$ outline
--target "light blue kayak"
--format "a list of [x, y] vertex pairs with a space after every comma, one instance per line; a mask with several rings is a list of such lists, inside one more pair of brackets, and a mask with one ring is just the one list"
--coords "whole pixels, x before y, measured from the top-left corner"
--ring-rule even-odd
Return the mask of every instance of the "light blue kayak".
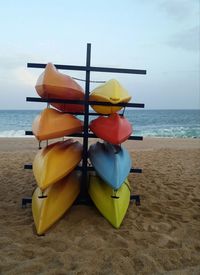
[[128, 152], [124, 147], [120, 146], [113, 145], [105, 142], [103, 143], [98, 142], [90, 146], [89, 151], [89, 157], [92, 164], [98, 175], [112, 188], [116, 190], [119, 189], [127, 177], [129, 173], [132, 166], [132, 161], [130, 156]]

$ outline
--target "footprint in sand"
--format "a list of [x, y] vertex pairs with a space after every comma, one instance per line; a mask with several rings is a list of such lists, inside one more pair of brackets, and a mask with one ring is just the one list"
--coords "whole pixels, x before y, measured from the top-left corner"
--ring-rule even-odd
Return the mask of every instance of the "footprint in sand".
[[195, 250], [198, 252], [200, 252], [200, 246], [195, 246]]
[[129, 257], [130, 255], [129, 251], [126, 249], [121, 249], [119, 250], [121, 255], [124, 257]]
[[200, 199], [194, 198], [190, 199], [195, 203], [200, 203]]
[[197, 215], [193, 215], [192, 218], [196, 220], [200, 221], [200, 215], [198, 213]]

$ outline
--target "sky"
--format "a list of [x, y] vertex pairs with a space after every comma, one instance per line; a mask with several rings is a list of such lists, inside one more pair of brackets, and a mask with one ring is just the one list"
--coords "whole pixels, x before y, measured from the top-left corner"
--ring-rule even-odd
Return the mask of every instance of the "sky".
[[[0, 109], [44, 109], [44, 104], [40, 103], [26, 102], [26, 96], [38, 97], [35, 87], [37, 79], [43, 70], [34, 68], [27, 68], [27, 62], [75, 65], [85, 65], [86, 59], [86, 49], [87, 43], [91, 43], [91, 65], [95, 66], [138, 69], [148, 70], [146, 75], [140, 75], [101, 73], [91, 73], [91, 80], [101, 80], [105, 81], [114, 78], [118, 80], [123, 87], [127, 89], [132, 96], [132, 102], [145, 103], [146, 109], [195, 109], [200, 108], [200, 56], [199, 52], [200, 44], [200, 5], [198, 0], [83, 0], [75, 0], [71, 1], [65, 0], [0, 0], [0, 31], [1, 35], [0, 52]], [[85, 79], [85, 72], [67, 71], [60, 71], [73, 77]], [[90, 84], [91, 91], [99, 84]], [[84, 89], [84, 81], [79, 83]]]

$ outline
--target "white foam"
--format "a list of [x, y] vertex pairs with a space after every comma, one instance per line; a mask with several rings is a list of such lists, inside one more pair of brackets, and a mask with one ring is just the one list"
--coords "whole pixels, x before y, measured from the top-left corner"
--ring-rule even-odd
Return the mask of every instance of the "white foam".
[[5, 131], [1, 131], [0, 133], [0, 137], [28, 137], [25, 135], [25, 131], [23, 130], [9, 130]]

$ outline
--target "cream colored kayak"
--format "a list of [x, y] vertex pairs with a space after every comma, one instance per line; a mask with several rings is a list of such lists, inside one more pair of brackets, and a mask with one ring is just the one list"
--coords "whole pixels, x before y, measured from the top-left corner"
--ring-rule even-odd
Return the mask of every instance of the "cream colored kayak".
[[89, 190], [88, 191], [92, 200], [98, 209], [101, 213], [115, 228], [119, 228], [123, 220], [128, 208], [130, 200], [130, 189], [129, 184], [127, 178], [120, 188], [116, 191], [115, 191], [98, 177], [96, 176], [90, 176]]
[[63, 142], [57, 142], [50, 145], [38, 151], [33, 162], [33, 173], [37, 182], [37, 183], [41, 190], [44, 190], [51, 185], [55, 183], [67, 175], [77, 166], [80, 161], [82, 157], [82, 146], [79, 142], [72, 139], [69, 139]]
[[48, 188], [42, 193], [39, 187], [37, 187], [33, 194], [32, 199], [32, 211], [35, 224], [38, 235], [44, 234], [70, 207], [73, 203], [77, 197], [80, 191], [80, 181], [78, 176], [76, 172], [72, 172], [72, 173], [55, 184]]
[[[89, 100], [92, 101], [108, 102], [113, 104], [130, 102], [129, 101], [131, 100], [131, 96], [129, 95], [128, 91], [123, 88], [117, 80], [113, 79], [111, 79], [104, 84], [99, 86], [96, 88], [91, 92]], [[116, 106], [111, 106], [95, 105], [91, 105], [91, 106], [97, 113], [106, 114], [116, 113], [118, 111], [124, 107]]]
[[[74, 79], [67, 75], [59, 72], [56, 68], [52, 63], [48, 63], [45, 68], [44, 72], [40, 75], [38, 79], [35, 87], [38, 94], [43, 98], [53, 98], [65, 100], [84, 100], [84, 92], [82, 88]], [[69, 112], [83, 112], [84, 110], [84, 105], [74, 104], [51, 103], [51, 105], [62, 111]]]
[[33, 133], [38, 140], [44, 140], [62, 137], [66, 135], [67, 135], [80, 132], [83, 130], [83, 122], [75, 117], [74, 115], [62, 113], [54, 109], [46, 108], [37, 116], [33, 122], [32, 127], [32, 129]]

